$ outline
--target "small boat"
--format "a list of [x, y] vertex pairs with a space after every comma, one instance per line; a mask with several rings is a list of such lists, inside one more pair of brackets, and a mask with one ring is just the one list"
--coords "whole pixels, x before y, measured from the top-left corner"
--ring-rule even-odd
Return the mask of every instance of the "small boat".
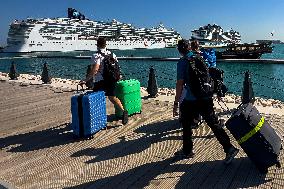
[[272, 53], [273, 49], [274, 46], [271, 46], [272, 43], [259, 43], [261, 44], [253, 43], [249, 44], [245, 43], [246, 44], [231, 44], [226, 47], [225, 50], [221, 51], [216, 51], [216, 58], [219, 59], [259, 59], [263, 53]]

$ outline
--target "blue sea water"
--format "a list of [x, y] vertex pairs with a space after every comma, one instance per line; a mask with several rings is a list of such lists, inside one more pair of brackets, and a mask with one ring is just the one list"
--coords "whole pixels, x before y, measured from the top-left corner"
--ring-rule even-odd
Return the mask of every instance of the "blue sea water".
[[[248, 70], [251, 74], [255, 96], [278, 99], [284, 102], [284, 64], [263, 63], [233, 62], [217, 62], [217, 66], [225, 71], [225, 83], [228, 87], [230, 92], [236, 94], [241, 95], [242, 91], [244, 76], [244, 72]], [[19, 58], [17, 54], [10, 54], [0, 53], [0, 72], [8, 72], [12, 61], [15, 61], [17, 72], [38, 75], [42, 74], [42, 68], [44, 63], [47, 63], [49, 68], [49, 72], [52, 77], [56, 77], [72, 79], [81, 79], [85, 77], [87, 67], [90, 63], [90, 59], [85, 59], [57, 58]], [[161, 87], [175, 88], [176, 68], [176, 61], [128, 60], [121, 60], [119, 63], [126, 79], [132, 78], [140, 80], [142, 86], [147, 87], [149, 69], [152, 65], [156, 72], [158, 86]], [[119, 57], [125, 56], [144, 57], [179, 57], [178, 51], [174, 48], [167, 48], [165, 49], [148, 49], [112, 51]], [[272, 53], [262, 55], [261, 59], [284, 59], [284, 44], [276, 44]], [[84, 56], [88, 56], [92, 54], [92, 52], [71, 52], [69, 53], [42, 53], [28, 54], [31, 55], [60, 56], [76, 56], [80, 55]]]

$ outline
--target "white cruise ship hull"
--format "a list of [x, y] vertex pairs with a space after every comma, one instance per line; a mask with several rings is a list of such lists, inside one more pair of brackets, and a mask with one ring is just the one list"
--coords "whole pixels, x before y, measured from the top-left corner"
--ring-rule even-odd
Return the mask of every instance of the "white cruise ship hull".
[[[29, 42], [23, 43], [19, 45], [17, 45], [9, 46], [3, 49], [3, 52], [7, 52], [11, 53], [16, 52], [21, 52], [25, 53], [34, 52], [60, 52], [81, 51], [95, 51], [97, 50], [96, 43], [98, 43], [94, 40], [90, 41], [85, 40], [75, 41], [77, 40], [73, 41], [56, 41], [59, 43], [39, 43], [31, 45], [29, 45]], [[155, 42], [150, 41], [146, 42], [142, 41], [108, 41], [107, 44], [107, 48], [111, 50], [118, 50], [139, 49], [146, 49], [165, 48], [166, 46], [165, 42]]]

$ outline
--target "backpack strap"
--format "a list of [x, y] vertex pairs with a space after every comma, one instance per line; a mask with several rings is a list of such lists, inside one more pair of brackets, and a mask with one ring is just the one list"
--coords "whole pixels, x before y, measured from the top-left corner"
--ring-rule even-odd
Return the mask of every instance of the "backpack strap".
[[110, 55], [104, 54], [106, 53], [101, 52], [101, 50], [99, 50], [96, 52], [100, 54], [104, 57], [109, 56], [113, 57], [113, 54], [110, 50]]

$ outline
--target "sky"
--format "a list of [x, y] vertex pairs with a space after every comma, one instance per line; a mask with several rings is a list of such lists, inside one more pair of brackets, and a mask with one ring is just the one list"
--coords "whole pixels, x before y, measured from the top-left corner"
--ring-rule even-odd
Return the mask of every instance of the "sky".
[[[44, 18], [67, 17], [67, 8], [71, 7], [74, 8], [91, 20], [104, 21], [109, 21], [113, 19], [126, 23], [130, 23], [139, 28], [144, 27], [148, 28], [156, 26], [162, 22], [166, 28], [173, 28], [180, 33], [183, 38], [189, 39], [191, 35], [191, 31], [205, 25], [214, 23], [220, 26], [225, 30], [233, 29], [239, 32], [243, 43], [249, 43], [254, 42], [259, 39], [271, 39], [284, 41], [284, 0], [240, 0], [236, 1], [222, 0], [142, 0], [1, 0], [0, 11], [0, 46], [5, 46], [10, 23], [14, 20], [23, 20], [29, 17], [36, 18]], [[275, 32], [272, 37], [271, 32]]]

